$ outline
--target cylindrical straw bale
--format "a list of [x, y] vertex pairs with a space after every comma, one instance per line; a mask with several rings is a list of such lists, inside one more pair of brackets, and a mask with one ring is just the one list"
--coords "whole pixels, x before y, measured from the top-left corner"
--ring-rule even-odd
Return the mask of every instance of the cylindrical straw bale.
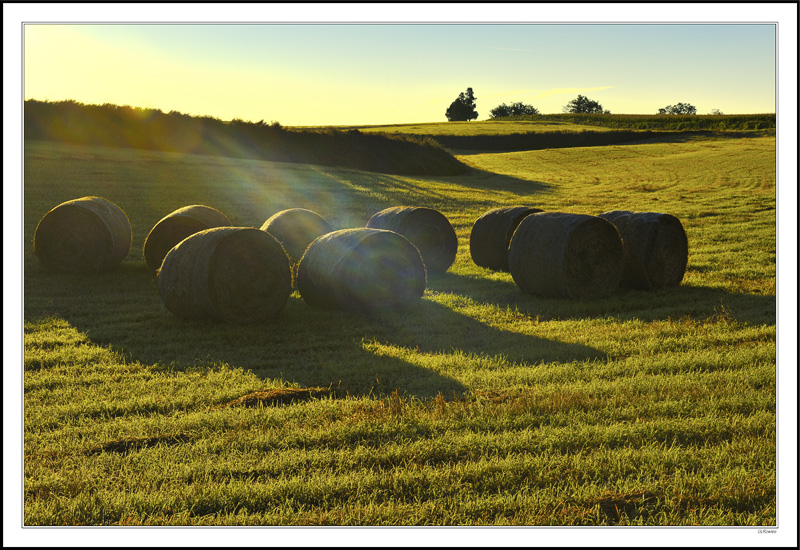
[[626, 287], [647, 290], [679, 285], [684, 276], [688, 261], [688, 242], [686, 234], [679, 219], [670, 214], [651, 212], [610, 211], [599, 215], [610, 222], [617, 228], [622, 240], [624, 253], [624, 267], [621, 285]]
[[474, 222], [470, 235], [470, 253], [475, 264], [496, 271], [508, 272], [508, 248], [514, 232], [521, 221], [530, 214], [543, 211], [540, 209], [524, 206], [494, 208], [487, 211]]
[[262, 225], [261, 229], [271, 234], [276, 240], [282, 244], [288, 255], [291, 262], [296, 264], [301, 259], [308, 245], [320, 236], [333, 231], [329, 223], [316, 212], [302, 208], [293, 208], [281, 211], [273, 215]]
[[567, 297], [573, 299], [592, 299], [605, 296], [616, 290], [621, 280], [623, 264], [623, 250], [621, 240], [614, 226], [606, 220], [594, 216], [556, 212], [541, 212], [527, 215], [518, 226], [511, 240], [508, 257], [510, 272], [516, 284], [526, 292], [553, 297]]
[[288, 258], [282, 246], [269, 234], [256, 228], [236, 227], [219, 227], [200, 231], [186, 238], [168, 252], [157, 274], [157, 284], [160, 295], [166, 307], [177, 316], [192, 319], [208, 318], [236, 324], [256, 323], [276, 316], [286, 303], [291, 292], [291, 278]]
[[333, 231], [316, 239], [307, 249], [298, 266], [297, 287], [303, 299], [310, 305], [317, 308], [363, 311], [397, 308], [411, 305], [420, 299], [424, 293], [426, 282], [425, 266], [418, 250], [403, 236], [391, 231], [367, 228], [357, 228]]
[[145, 240], [143, 248], [143, 256], [149, 269], [155, 273], [161, 265], [164, 258], [173, 247], [189, 236], [206, 229], [217, 227], [229, 227], [233, 225], [222, 212], [205, 205], [189, 205], [176, 210], [160, 220], [151, 230]]
[[88, 196], [62, 203], [51, 210], [38, 222], [34, 238], [34, 253], [45, 268], [60, 271], [79, 273], [95, 273], [109, 270], [119, 265], [129, 252], [132, 240], [132, 231], [130, 222], [125, 213], [117, 206], [104, 198]]
[[457, 252], [458, 240], [455, 232], [449, 220], [441, 213], [434, 209], [422, 207], [401, 207], [388, 208], [376, 213], [367, 223], [368, 228], [380, 229], [392, 231], [404, 236], [419, 250], [428, 273], [441, 273], [447, 271], [454, 261]]

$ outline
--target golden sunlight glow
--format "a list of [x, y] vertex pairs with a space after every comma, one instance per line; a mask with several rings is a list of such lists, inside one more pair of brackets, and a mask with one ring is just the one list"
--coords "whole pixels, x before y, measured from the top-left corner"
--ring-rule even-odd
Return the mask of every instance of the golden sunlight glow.
[[25, 30], [25, 98], [53, 101], [72, 99], [87, 104], [109, 103], [159, 109], [165, 112], [173, 110], [192, 115], [207, 115], [226, 120], [237, 118], [254, 121], [281, 121], [281, 115], [288, 111], [305, 111], [309, 117], [309, 123], [323, 119], [333, 112], [349, 114], [355, 118], [364, 111], [365, 105], [379, 98], [384, 109], [391, 109], [392, 100], [374, 86], [353, 82], [327, 82], [318, 80], [314, 74], [303, 74], [301, 68], [289, 74], [278, 74], [273, 70], [248, 70], [237, 64], [226, 66], [175, 57], [144, 42], [121, 41], [112, 44], [83, 32], [79, 26], [63, 25], [26, 25]]
[[[295, 91], [294, 97], [302, 98], [302, 90], [308, 90], [306, 83], [299, 83], [295, 90], [290, 82], [279, 82], [267, 75], [245, 74], [237, 70], [205, 66], [179, 61], [142, 43], [110, 44], [80, 32], [77, 27], [64, 25], [36, 25], [25, 27], [25, 97], [53, 101], [74, 99], [83, 103], [98, 104], [110, 103], [160, 109], [164, 111], [176, 110], [187, 114], [216, 116], [225, 119], [235, 118], [252, 111], [251, 105], [266, 101], [270, 88]], [[254, 94], [252, 90], [259, 90], [265, 93]]]

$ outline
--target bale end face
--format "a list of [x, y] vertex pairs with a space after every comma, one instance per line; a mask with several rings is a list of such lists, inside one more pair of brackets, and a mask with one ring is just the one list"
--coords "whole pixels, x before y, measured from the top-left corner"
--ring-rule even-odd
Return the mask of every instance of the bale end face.
[[529, 215], [520, 223], [512, 238], [509, 250], [509, 268], [515, 283], [524, 291], [539, 295], [584, 300], [600, 298], [608, 295], [617, 289], [622, 275], [622, 243], [616, 230], [610, 222], [594, 216], [554, 212], [542, 212]]
[[333, 230], [329, 223], [321, 216], [313, 211], [301, 208], [294, 208], [278, 212], [265, 221], [260, 229], [271, 234], [276, 240], [282, 244], [291, 262], [295, 263], [299, 262], [308, 246], [318, 237], [331, 232]]
[[381, 229], [395, 232], [406, 238], [418, 249], [428, 273], [443, 273], [454, 263], [457, 252], [458, 239], [454, 229], [446, 216], [434, 209], [422, 207], [388, 207], [372, 216], [367, 224], [366, 228]]
[[229, 219], [221, 212], [213, 208], [203, 205], [191, 205], [176, 210], [163, 218], [151, 229], [145, 240], [142, 253], [146, 263], [151, 272], [155, 273], [160, 267], [168, 252], [176, 245], [186, 238], [200, 231], [216, 227], [228, 227], [232, 225]]
[[297, 275], [297, 287], [304, 300], [313, 307], [358, 311], [386, 310], [406, 307], [418, 301], [424, 293], [426, 281], [425, 267], [419, 252], [405, 237], [391, 231], [364, 228], [335, 231], [320, 237], [309, 246], [299, 264]]
[[592, 217], [574, 229], [570, 237], [565, 253], [563, 270], [565, 286], [570, 299], [585, 300], [605, 297], [617, 289], [621, 281], [623, 270], [623, 249], [621, 240], [614, 226], [601, 218]]
[[599, 215], [616, 226], [622, 240], [624, 251], [624, 270], [621, 284], [626, 287], [645, 290], [656, 289], [679, 285], [683, 279], [688, 262], [688, 239], [679, 218], [668, 214], [652, 212], [611, 211]]
[[110, 270], [120, 264], [128, 253], [132, 242], [132, 232], [131, 225], [125, 213], [117, 206], [108, 200], [98, 197], [84, 197], [62, 203], [51, 210], [39, 221], [34, 236], [33, 251], [44, 268], [55, 271], [78, 273], [96, 273]]
[[187, 318], [209, 318], [236, 324], [256, 323], [275, 317], [285, 305], [291, 292], [291, 278], [288, 258], [280, 244], [267, 233], [254, 228], [226, 227], [200, 231], [182, 241], [167, 254], [158, 273], [158, 288], [165, 306], [176, 315]]
[[479, 217], [474, 223], [470, 233], [470, 253], [473, 261], [476, 265], [496, 271], [509, 272], [508, 259], [508, 249], [513, 235], [519, 224], [527, 215], [543, 211], [540, 209], [523, 206], [493, 208]]

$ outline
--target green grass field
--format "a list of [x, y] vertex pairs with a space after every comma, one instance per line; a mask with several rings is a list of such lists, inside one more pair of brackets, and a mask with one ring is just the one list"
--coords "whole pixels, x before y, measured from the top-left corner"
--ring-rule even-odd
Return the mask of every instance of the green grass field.
[[[683, 141], [461, 156], [476, 172], [460, 177], [418, 178], [294, 164], [34, 142], [26, 143], [24, 161], [24, 516], [25, 525], [545, 525], [774, 526], [776, 522], [776, 146], [774, 137]], [[179, 319], [165, 309], [141, 255], [144, 239], [157, 220], [188, 204], [207, 204], [225, 213], [235, 225], [259, 227], [273, 212], [292, 207], [310, 208], [327, 218], [335, 229], [363, 226], [372, 214], [390, 205], [435, 207], [450, 219], [460, 240], [456, 262], [446, 274], [430, 277], [422, 303], [404, 314], [361, 315], [311, 309], [296, 292], [275, 321], [246, 327]], [[506, 205], [528, 205], [548, 210], [592, 214], [618, 209], [667, 212], [680, 218], [689, 238], [689, 266], [680, 287], [656, 291], [620, 291], [605, 299], [586, 302], [540, 298], [520, 292], [509, 274], [486, 271], [472, 263], [468, 246], [471, 224], [487, 209]], [[126, 211], [133, 228], [133, 246], [122, 265], [110, 273], [88, 276], [46, 273], [31, 252], [37, 221], [58, 203], [88, 195], [102, 196]]]
[[367, 126], [338, 127], [343, 130], [353, 128], [365, 133], [376, 132], [391, 134], [407, 134], [435, 136], [448, 135], [500, 135], [531, 132], [575, 131], [601, 131], [610, 129], [597, 126], [587, 126], [566, 121], [552, 120], [494, 120], [490, 121], [450, 122], [445, 122]]

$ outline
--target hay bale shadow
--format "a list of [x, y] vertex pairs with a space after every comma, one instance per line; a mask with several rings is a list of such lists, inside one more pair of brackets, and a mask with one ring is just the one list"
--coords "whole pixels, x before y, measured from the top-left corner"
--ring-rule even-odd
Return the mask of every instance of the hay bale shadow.
[[506, 361], [510, 363], [534, 365], [556, 362], [580, 361], [593, 359], [606, 360], [607, 354], [590, 346], [556, 341], [529, 334], [496, 328], [478, 319], [459, 312], [432, 300], [423, 300], [420, 307], [407, 311], [405, 315], [383, 318], [373, 332], [376, 341], [430, 355], [457, 353], [475, 357]]
[[536, 296], [526, 293], [517, 287], [510, 275], [502, 274], [491, 278], [460, 275], [449, 272], [429, 277], [427, 287], [433, 291], [468, 296], [474, 301], [492, 304], [501, 309], [510, 309], [543, 321], [611, 317], [620, 320], [638, 319], [644, 321], [668, 320], [684, 317], [699, 319], [718, 318], [722, 315], [739, 322], [754, 324], [774, 324], [776, 320], [776, 297], [771, 295], [760, 295], [730, 292], [723, 289], [682, 284], [677, 286], [648, 291], [622, 288], [602, 299], [579, 301], [569, 299]]
[[[455, 377], [413, 362], [421, 354], [451, 354], [457, 351], [482, 357], [504, 357], [510, 361], [534, 363], [604, 357], [599, 350], [497, 329], [424, 297], [418, 305], [403, 313], [375, 316], [310, 308], [295, 291], [277, 318], [252, 325], [241, 326], [204, 320], [184, 320], [170, 313], [162, 303], [152, 276], [143, 261], [125, 262], [112, 272], [87, 275], [50, 273], [37, 267], [26, 269], [24, 315], [27, 323], [50, 317], [62, 318], [87, 337], [87, 343], [118, 351], [125, 361], [137, 362], [157, 370], [177, 371], [218, 367], [222, 364], [248, 371], [267, 381], [282, 380], [289, 385], [305, 388], [335, 387], [338, 395], [365, 396], [388, 395], [395, 391], [418, 398], [461, 395], [469, 389]], [[776, 296], [743, 295], [712, 288], [685, 285], [656, 291], [622, 291], [601, 300], [580, 302], [564, 299], [534, 297], [521, 291], [508, 274], [489, 274], [482, 275], [438, 274], [429, 277], [428, 288], [433, 292], [454, 294], [503, 310], [508, 309], [543, 321], [610, 317], [621, 320], [634, 319], [645, 321], [675, 319], [685, 316], [697, 319], [724, 317], [731, 320], [756, 324], [775, 323]], [[92, 304], [88, 307], [86, 289], [92, 288]], [[382, 353], [371, 342], [387, 345]]]
[[[127, 362], [137, 362], [159, 371], [175, 372], [224, 366], [251, 372], [263, 380], [281, 380], [290, 385], [304, 387], [335, 387], [338, 395], [369, 396], [397, 391], [419, 398], [465, 393], [466, 387], [453, 378], [413, 364], [401, 358], [381, 355], [365, 347], [364, 338], [373, 338], [374, 317], [360, 313], [319, 310], [308, 306], [296, 291], [276, 318], [248, 325], [237, 325], [206, 319], [186, 319], [173, 315], [163, 304], [151, 274], [143, 262], [125, 264], [112, 274], [58, 276], [42, 270], [32, 270], [26, 280], [26, 289], [31, 297], [25, 300], [25, 320], [33, 323], [52, 317], [63, 319], [86, 337], [86, 344], [109, 348]], [[86, 307], [86, 288], [92, 288], [95, 298], [92, 307]]]

